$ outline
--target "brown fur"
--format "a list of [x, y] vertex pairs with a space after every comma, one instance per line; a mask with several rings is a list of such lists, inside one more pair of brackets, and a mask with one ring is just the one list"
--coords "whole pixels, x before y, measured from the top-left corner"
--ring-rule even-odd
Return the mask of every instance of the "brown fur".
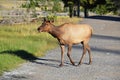
[[86, 52], [86, 50], [88, 50], [89, 56], [89, 63], [90, 65], [92, 61], [91, 56], [91, 51], [89, 46], [88, 43], [91, 37], [92, 33], [92, 27], [90, 25], [84, 24], [78, 24], [66, 23], [61, 25], [57, 27], [56, 27], [49, 21], [44, 21], [40, 27], [39, 26], [38, 31], [42, 32], [46, 32], [50, 33], [53, 37], [57, 38], [60, 44], [61, 50], [61, 62], [60, 66], [63, 66], [64, 60], [64, 46], [66, 45], [68, 46], [68, 50], [67, 55], [69, 57], [70, 61], [74, 66], [75, 64], [70, 55], [71, 53], [72, 45], [80, 43], [82, 43], [83, 47], [83, 52], [82, 56], [78, 65], [82, 63], [82, 60]]

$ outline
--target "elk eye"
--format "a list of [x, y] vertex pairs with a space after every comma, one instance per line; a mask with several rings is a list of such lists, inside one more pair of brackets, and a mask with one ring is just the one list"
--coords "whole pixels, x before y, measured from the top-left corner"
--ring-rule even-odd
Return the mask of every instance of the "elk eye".
[[47, 23], [46, 25], [48, 25]]

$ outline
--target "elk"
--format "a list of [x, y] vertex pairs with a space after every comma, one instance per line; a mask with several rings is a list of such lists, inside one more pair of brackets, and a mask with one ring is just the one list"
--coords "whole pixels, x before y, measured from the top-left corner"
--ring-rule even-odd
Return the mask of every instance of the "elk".
[[90, 48], [88, 44], [89, 41], [92, 35], [92, 30], [93, 30], [91, 26], [87, 24], [79, 24], [65, 23], [59, 26], [57, 26], [53, 25], [53, 22], [52, 21], [44, 20], [40, 27], [38, 27], [38, 31], [41, 32], [47, 32], [53, 36], [53, 37], [57, 38], [58, 41], [61, 49], [61, 62], [59, 66], [63, 66], [64, 64], [64, 49], [66, 44], [68, 47], [67, 55], [69, 59], [72, 64], [72, 65], [76, 65], [75, 64], [70, 55], [71, 54], [71, 50], [73, 45], [81, 43], [83, 46], [83, 53], [80, 60], [78, 64], [79, 65], [81, 64], [84, 56], [86, 52], [87, 49], [89, 56], [89, 64], [91, 64], [92, 63], [91, 52]]

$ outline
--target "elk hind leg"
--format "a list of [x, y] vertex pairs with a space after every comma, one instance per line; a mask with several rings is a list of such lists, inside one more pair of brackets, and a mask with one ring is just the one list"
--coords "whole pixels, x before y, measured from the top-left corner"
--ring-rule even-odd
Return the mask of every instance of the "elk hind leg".
[[79, 63], [77, 64], [79, 65], [83, 64], [82, 63], [83, 58], [86, 53], [86, 44], [83, 42], [82, 41], [83, 47], [83, 53]]
[[89, 64], [93, 63], [92, 62], [92, 58], [90, 46], [87, 44], [86, 47], [88, 51], [89, 57]]

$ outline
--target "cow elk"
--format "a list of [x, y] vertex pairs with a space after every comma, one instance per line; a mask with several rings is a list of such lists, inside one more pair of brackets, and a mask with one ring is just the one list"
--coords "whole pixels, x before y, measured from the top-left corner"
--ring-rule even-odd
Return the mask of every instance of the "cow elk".
[[38, 31], [41, 32], [47, 32], [53, 36], [53, 37], [57, 38], [57, 39], [59, 42], [61, 49], [61, 64], [58, 66], [63, 66], [64, 64], [64, 49], [66, 44], [68, 46], [68, 50], [67, 55], [68, 56], [70, 61], [72, 64], [72, 65], [76, 65], [75, 64], [70, 55], [71, 53], [72, 46], [75, 44], [77, 44], [81, 43], [83, 46], [83, 53], [81, 57], [80, 62], [77, 64], [79, 65], [81, 64], [84, 56], [86, 52], [87, 49], [89, 56], [89, 64], [91, 64], [92, 63], [91, 52], [90, 48], [88, 44], [89, 41], [92, 35], [92, 30], [93, 30], [91, 26], [87, 24], [79, 24], [65, 23], [59, 26], [57, 26], [53, 25], [53, 21], [48, 21], [44, 19], [44, 20], [41, 26], [39, 28], [38, 26]]

